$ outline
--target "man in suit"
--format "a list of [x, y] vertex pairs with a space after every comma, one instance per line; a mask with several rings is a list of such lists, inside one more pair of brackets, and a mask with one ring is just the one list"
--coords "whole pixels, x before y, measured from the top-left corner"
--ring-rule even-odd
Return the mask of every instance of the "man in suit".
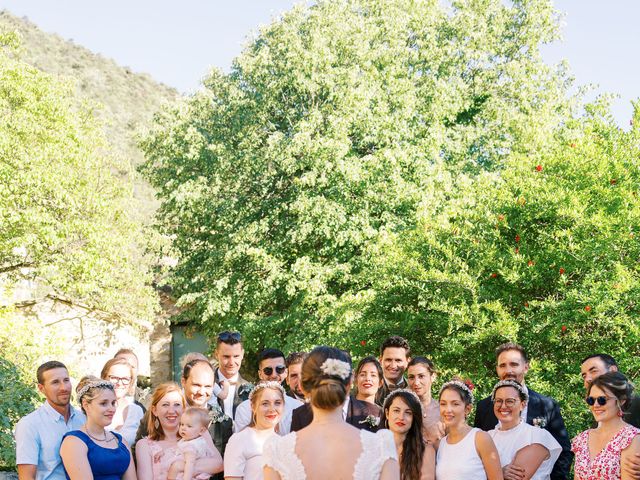
[[286, 357], [287, 375], [286, 381], [288, 388], [287, 395], [302, 402], [305, 402], [305, 395], [301, 388], [302, 380], [302, 364], [307, 355], [305, 352], [292, 352]]
[[[343, 416], [346, 422], [359, 429], [365, 429], [374, 432], [378, 430], [378, 425], [374, 425], [367, 421], [367, 417], [372, 416], [379, 419], [379, 409], [376, 405], [356, 399], [355, 396], [348, 396], [343, 406]], [[313, 412], [310, 403], [306, 403], [292, 411], [291, 431], [298, 431], [309, 425], [313, 419]]]
[[244, 379], [239, 373], [244, 355], [244, 350], [240, 333], [224, 331], [217, 336], [217, 343], [215, 353], [215, 357], [219, 366], [215, 369], [215, 380], [219, 384], [226, 380], [230, 384], [228, 393], [225, 399], [216, 398], [209, 402], [216, 403], [224, 412], [228, 416], [233, 420], [238, 405], [247, 399], [252, 388], [252, 385]]
[[[586, 390], [590, 382], [604, 373], [619, 371], [618, 365], [614, 357], [607, 354], [597, 353], [585, 357], [581, 362], [581, 374]], [[624, 421], [640, 429], [640, 397], [633, 394], [623, 416]], [[623, 463], [622, 468], [628, 472], [633, 479], [640, 479], [640, 456], [636, 454], [627, 458]]]
[[[549, 431], [562, 447], [562, 452], [555, 464], [551, 476], [551, 480], [566, 480], [570, 478], [569, 474], [573, 456], [568, 436], [559, 406], [555, 400], [527, 388], [525, 384], [525, 376], [529, 369], [529, 360], [523, 347], [514, 343], [506, 343], [496, 348], [496, 356], [497, 362], [496, 371], [500, 380], [514, 380], [522, 384], [529, 393], [529, 401], [524, 410], [523, 416], [529, 424], [543, 428]], [[489, 396], [478, 403], [474, 426], [486, 431], [494, 429], [498, 423], [493, 408], [493, 404]]]
[[[288, 373], [284, 355], [280, 350], [268, 348], [262, 351], [258, 357], [258, 376], [261, 381], [272, 381], [281, 384], [285, 381]], [[304, 403], [287, 395], [285, 401], [283, 412], [278, 427], [278, 434], [283, 435], [290, 433], [292, 411]], [[245, 400], [236, 409], [234, 421], [234, 432], [238, 432], [244, 429], [251, 423], [252, 417], [251, 400]]]
[[380, 349], [380, 363], [383, 369], [383, 384], [376, 394], [376, 404], [382, 406], [386, 397], [393, 391], [400, 388], [408, 388], [407, 380], [403, 376], [410, 360], [410, 348], [407, 340], [399, 336], [391, 336], [384, 341]]

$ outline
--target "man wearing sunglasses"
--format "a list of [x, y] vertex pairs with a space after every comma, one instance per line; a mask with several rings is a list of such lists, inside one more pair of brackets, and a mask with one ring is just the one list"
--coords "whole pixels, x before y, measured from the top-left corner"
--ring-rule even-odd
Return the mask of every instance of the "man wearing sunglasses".
[[[521, 414], [527, 423], [547, 430], [562, 447], [562, 451], [554, 466], [550, 476], [551, 480], [568, 480], [570, 476], [570, 469], [573, 459], [570, 442], [558, 403], [554, 399], [537, 393], [525, 385], [525, 377], [529, 369], [529, 362], [526, 352], [522, 346], [511, 342], [499, 346], [496, 350], [496, 371], [500, 380], [514, 380], [524, 386], [529, 396], [529, 402]], [[498, 421], [494, 413], [491, 397], [487, 397], [478, 403], [475, 417], [474, 426], [487, 432], [496, 428]]]
[[[581, 362], [581, 376], [584, 383], [585, 389], [587, 389], [591, 381], [605, 373], [619, 371], [618, 365], [614, 357], [610, 355], [601, 353], [597, 353], [585, 357]], [[627, 409], [623, 416], [625, 422], [634, 426], [640, 429], [640, 397], [633, 395], [630, 401]], [[632, 478], [640, 480], [640, 456], [635, 455], [629, 457], [622, 463], [622, 467]], [[590, 396], [591, 400], [587, 399], [587, 404], [592, 405], [588, 402], [597, 402], [601, 405], [606, 404], [606, 399], [598, 401], [598, 399]], [[597, 426], [594, 421], [593, 427]]]
[[[284, 354], [279, 350], [269, 348], [262, 351], [259, 355], [258, 359], [259, 363], [258, 376], [261, 381], [275, 381], [282, 384], [287, 377], [288, 371], [286, 365]], [[285, 395], [285, 404], [282, 418], [279, 423], [278, 434], [283, 435], [290, 433], [291, 429], [292, 411], [299, 406], [304, 405], [301, 401]], [[250, 425], [252, 413], [250, 400], [246, 400], [237, 407], [234, 423], [234, 432], [238, 432]]]

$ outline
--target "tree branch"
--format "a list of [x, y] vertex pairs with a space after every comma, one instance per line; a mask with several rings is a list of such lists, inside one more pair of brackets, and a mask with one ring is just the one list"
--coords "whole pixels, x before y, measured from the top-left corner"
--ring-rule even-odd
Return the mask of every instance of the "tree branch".
[[35, 266], [35, 264], [31, 262], [22, 262], [17, 264], [0, 267], [0, 274], [11, 272], [22, 268], [27, 268]]

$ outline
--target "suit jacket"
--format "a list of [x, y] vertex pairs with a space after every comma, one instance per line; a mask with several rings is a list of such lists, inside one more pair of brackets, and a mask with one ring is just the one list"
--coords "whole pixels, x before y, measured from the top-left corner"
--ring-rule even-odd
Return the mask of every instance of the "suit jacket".
[[[528, 389], [529, 399], [526, 422], [534, 426], [533, 419], [540, 419], [542, 423], [541, 427], [549, 431], [562, 447], [562, 451], [550, 475], [551, 480], [570, 480], [570, 469], [573, 459], [570, 442], [558, 403], [550, 397], [544, 396], [530, 389]], [[474, 426], [485, 431], [494, 430], [498, 422], [493, 409], [493, 405], [490, 396], [478, 402]]]
[[[375, 433], [378, 429], [379, 422], [382, 412], [381, 407], [375, 404], [359, 400], [352, 395], [349, 399], [347, 410], [346, 422], [359, 429], [365, 429]], [[310, 402], [303, 405], [293, 410], [292, 417], [291, 431], [298, 431], [308, 426], [313, 421], [313, 413]], [[365, 420], [369, 416], [375, 416], [378, 420], [378, 425], [372, 425]]]
[[[219, 422], [212, 422], [209, 429], [211, 435], [213, 439], [214, 444], [223, 458], [227, 444], [233, 432], [233, 419], [229, 419]], [[243, 379], [239, 373], [234, 394], [233, 407], [233, 413], [234, 417], [238, 405], [248, 398], [251, 388], [240, 388], [244, 385], [251, 387], [251, 383]], [[217, 405], [220, 413], [224, 413], [224, 400], [217, 398]], [[224, 480], [224, 472], [212, 476], [211, 480]], [[216, 368], [214, 377], [216, 382], [218, 381], [218, 368]], [[209, 404], [210, 412], [216, 407]]]

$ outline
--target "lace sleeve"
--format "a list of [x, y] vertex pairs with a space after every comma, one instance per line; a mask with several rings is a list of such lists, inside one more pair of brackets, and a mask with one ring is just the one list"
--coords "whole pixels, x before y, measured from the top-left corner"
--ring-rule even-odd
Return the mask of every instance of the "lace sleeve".
[[304, 480], [306, 476], [303, 464], [295, 453], [296, 437], [296, 433], [294, 432], [282, 437], [276, 435], [269, 438], [265, 443], [263, 449], [263, 465], [271, 468], [279, 474], [282, 480]]

